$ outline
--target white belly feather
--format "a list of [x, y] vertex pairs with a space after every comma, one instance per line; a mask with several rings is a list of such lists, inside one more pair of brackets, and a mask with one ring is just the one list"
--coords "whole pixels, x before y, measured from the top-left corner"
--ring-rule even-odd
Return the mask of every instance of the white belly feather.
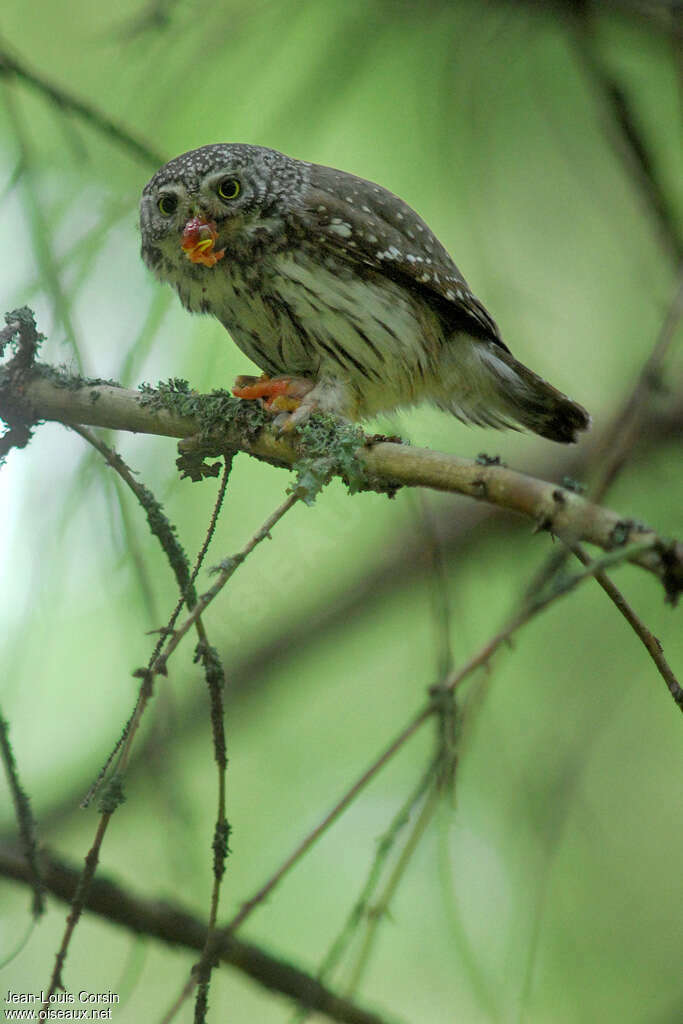
[[344, 264], [317, 265], [314, 270], [303, 264], [300, 254], [282, 253], [262, 268], [258, 291], [233, 279], [233, 288], [226, 290], [224, 276], [220, 293], [220, 318], [240, 348], [266, 372], [332, 378], [354, 393], [352, 403], [356, 415], [364, 416], [419, 400], [432, 386], [442, 338], [438, 317], [399, 286], [386, 278], [378, 280], [372, 275], [362, 278]]

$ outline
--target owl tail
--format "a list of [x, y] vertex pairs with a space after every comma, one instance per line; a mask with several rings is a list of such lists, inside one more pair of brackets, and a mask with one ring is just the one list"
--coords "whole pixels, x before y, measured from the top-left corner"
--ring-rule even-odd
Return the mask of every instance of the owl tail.
[[550, 440], [563, 443], [575, 443], [579, 432], [588, 429], [592, 420], [587, 411], [514, 358], [507, 349], [498, 344], [468, 338], [463, 344], [456, 344], [451, 351], [458, 363], [444, 368], [444, 382], [448, 389], [448, 398], [436, 400], [439, 406], [447, 409], [463, 420], [498, 427], [522, 427]]

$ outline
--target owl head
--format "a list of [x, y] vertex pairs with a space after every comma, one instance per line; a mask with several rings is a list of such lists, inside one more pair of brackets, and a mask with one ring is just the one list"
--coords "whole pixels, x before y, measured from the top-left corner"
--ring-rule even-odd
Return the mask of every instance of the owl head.
[[244, 144], [216, 144], [202, 147], [180, 155], [162, 167], [144, 187], [140, 208], [143, 261], [155, 272], [188, 269], [188, 262], [198, 268], [212, 267], [228, 253], [243, 253], [260, 230], [277, 231], [289, 203], [296, 200], [303, 190], [306, 165], [272, 149]]

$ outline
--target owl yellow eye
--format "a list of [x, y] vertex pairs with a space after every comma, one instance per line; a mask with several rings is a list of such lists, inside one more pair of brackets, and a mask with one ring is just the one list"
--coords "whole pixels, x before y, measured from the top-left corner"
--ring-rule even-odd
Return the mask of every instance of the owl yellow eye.
[[172, 194], [162, 194], [157, 201], [158, 208], [162, 215], [167, 217], [172, 215], [177, 210], [178, 200], [176, 196]]
[[230, 201], [236, 199], [240, 193], [240, 184], [238, 180], [234, 178], [225, 178], [219, 182], [217, 190], [218, 196], [225, 201]]

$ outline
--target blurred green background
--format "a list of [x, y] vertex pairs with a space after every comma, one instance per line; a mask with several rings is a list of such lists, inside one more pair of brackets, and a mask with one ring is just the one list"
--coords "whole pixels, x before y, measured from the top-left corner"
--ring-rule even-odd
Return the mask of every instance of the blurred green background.
[[[211, 141], [250, 141], [377, 180], [410, 202], [438, 233], [518, 357], [590, 409], [598, 438], [619, 408], [655, 342], [676, 287], [676, 261], [647, 197], [630, 172], [601, 74], [625, 91], [673, 219], [681, 215], [675, 27], [666, 3], [596, 4], [263, 0], [249, 4], [126, 0], [115, 6], [4, 0], [0, 50], [122, 123], [164, 159]], [[358, 1000], [399, 1021], [666, 1024], [683, 1018], [680, 958], [683, 910], [680, 718], [645, 651], [598, 587], [589, 583], [537, 618], [470, 688], [454, 803], [445, 798], [410, 861], [366, 971]], [[449, 607], [447, 630], [454, 664], [461, 665], [499, 628], [554, 545], [511, 517], [486, 517], [466, 499], [401, 492], [393, 502], [373, 493], [351, 497], [335, 482], [312, 507], [296, 507], [238, 573], [206, 619], [227, 670], [228, 812], [233, 830], [220, 919], [232, 916], [420, 706], [444, 656], [439, 611]], [[77, 805], [120, 732], [138, 689], [133, 677], [176, 600], [175, 582], [134, 501], [73, 432], [49, 423], [0, 470], [0, 650], [2, 706], [44, 843], [79, 863], [90, 845], [97, 818]], [[251, 368], [217, 322], [190, 318], [151, 278], [138, 257], [137, 200], [155, 165], [63, 110], [0, 64], [0, 223], [3, 312], [28, 302], [47, 338], [42, 358], [131, 386], [182, 375], [199, 391], [224, 386]], [[126, 791], [103, 848], [102, 870], [147, 898], [167, 898], [207, 914], [216, 787], [204, 682], [187, 646], [157, 685]], [[427, 724], [242, 929], [246, 937], [314, 972], [357, 898], [381, 837], [432, 755], [435, 736]], [[76, 933], [64, 976], [69, 989], [114, 990], [126, 997], [112, 1016], [118, 1024], [159, 1019], [197, 957], [138, 937], [86, 914]], [[512, 467], [560, 480], [573, 458], [584, 476], [591, 438], [570, 453], [534, 437], [469, 428], [434, 410], [418, 409], [371, 425], [465, 457], [499, 453]], [[605, 503], [671, 534], [683, 534], [680, 422], [647, 431]], [[202, 543], [217, 486], [177, 481], [172, 440], [122, 434], [115, 445], [162, 501], [190, 554]], [[240, 548], [284, 496], [288, 474], [238, 456], [207, 567]], [[209, 1020], [271, 1024], [292, 1020], [293, 1006], [225, 967], [214, 975]], [[6, 991], [46, 988], [66, 909], [52, 900], [48, 914], [0, 975]], [[677, 669], [683, 664], [681, 621], [654, 580], [628, 567], [614, 575]], [[0, 960], [7, 958], [28, 925], [29, 893], [0, 880]], [[669, 353], [651, 421], [681, 405], [681, 345]], [[447, 603], [430, 568], [434, 535], [444, 555]], [[8, 790], [2, 788], [2, 834], [15, 832]], [[353, 955], [330, 983], [342, 991]]]

